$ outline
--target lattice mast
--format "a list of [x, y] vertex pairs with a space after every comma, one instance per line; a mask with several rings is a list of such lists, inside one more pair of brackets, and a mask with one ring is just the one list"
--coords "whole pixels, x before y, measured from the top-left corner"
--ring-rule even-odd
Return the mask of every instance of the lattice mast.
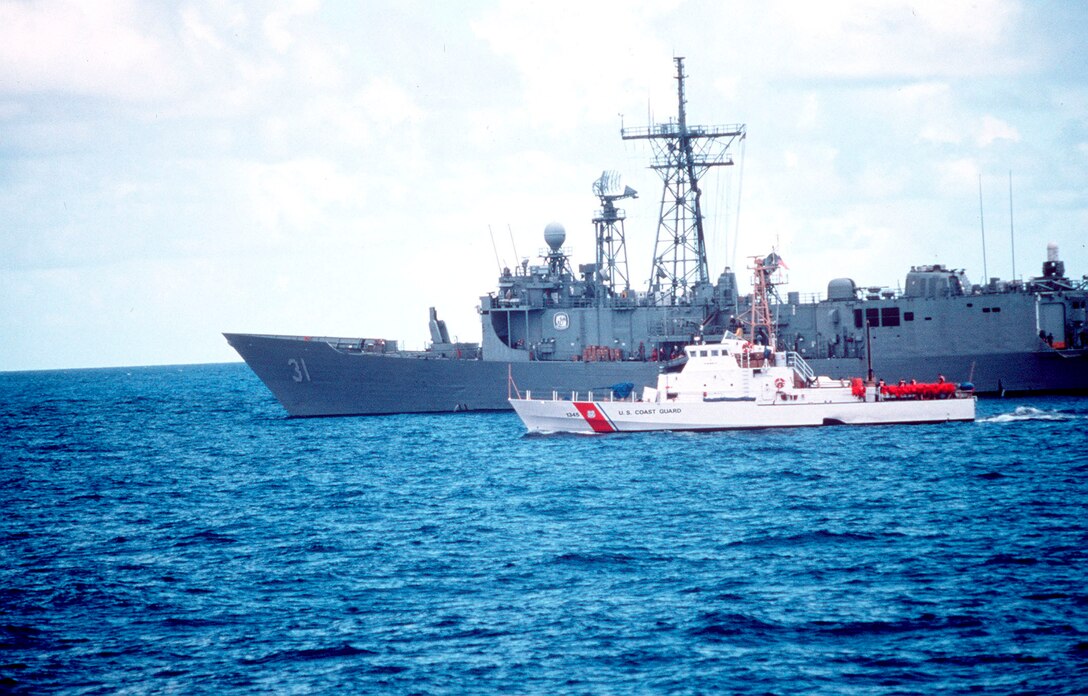
[[773, 252], [766, 257], [758, 256], [750, 257], [751, 263], [749, 268], [753, 273], [753, 289], [750, 309], [746, 318], [749, 330], [748, 340], [754, 344], [763, 344], [774, 350], [778, 349], [776, 322], [770, 310], [770, 296], [778, 294], [774, 287], [784, 281], [780, 269], [788, 269], [777, 253]]
[[[597, 253], [596, 266], [600, 285], [611, 294], [628, 291], [630, 287], [624, 229], [625, 211], [616, 207], [615, 202], [627, 198], [637, 198], [637, 192], [630, 187], [622, 184], [619, 172], [610, 170], [603, 172], [601, 176], [593, 185], [593, 191], [598, 197], [602, 206], [593, 219], [595, 228]], [[603, 301], [603, 296], [599, 296], [599, 300]]]
[[735, 141], [745, 137], [745, 124], [721, 126], [689, 126], [687, 122], [683, 63], [684, 57], [676, 57], [678, 106], [678, 120], [639, 128], [621, 128], [622, 139], [648, 139], [654, 152], [652, 167], [661, 175], [664, 185], [649, 290], [673, 302], [686, 297], [697, 284], [710, 283], [700, 198], [699, 179], [710, 167], [734, 164], [729, 146]]

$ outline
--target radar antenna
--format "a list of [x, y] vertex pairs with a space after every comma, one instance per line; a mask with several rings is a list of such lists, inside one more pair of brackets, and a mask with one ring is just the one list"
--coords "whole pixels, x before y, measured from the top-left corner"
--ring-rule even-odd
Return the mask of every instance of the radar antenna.
[[696, 285], [710, 283], [700, 200], [699, 178], [711, 167], [734, 164], [729, 146], [736, 140], [745, 138], [746, 128], [744, 124], [720, 126], [691, 126], [687, 125], [684, 83], [683, 57], [676, 57], [678, 92], [678, 120], [635, 128], [621, 128], [621, 138], [649, 140], [655, 154], [651, 168], [657, 170], [663, 180], [664, 186], [649, 289], [651, 293], [660, 294], [674, 302], [689, 295]]
[[596, 266], [600, 284], [611, 293], [630, 291], [630, 287], [624, 229], [625, 211], [615, 206], [615, 201], [627, 198], [637, 198], [637, 192], [629, 186], [623, 186], [619, 172], [610, 170], [603, 172], [600, 178], [593, 183], [593, 190], [600, 200], [602, 206], [593, 219], [596, 231], [597, 261]]

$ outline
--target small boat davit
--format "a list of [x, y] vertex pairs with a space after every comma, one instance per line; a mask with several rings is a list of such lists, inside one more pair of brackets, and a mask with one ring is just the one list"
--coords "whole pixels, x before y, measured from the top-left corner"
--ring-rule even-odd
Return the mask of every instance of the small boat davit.
[[799, 352], [776, 350], [775, 325], [768, 301], [773, 276], [784, 264], [774, 252], [765, 258], [753, 257], [754, 286], [751, 309], [744, 322], [751, 330], [747, 339], [739, 327], [735, 334], [725, 334], [719, 343], [695, 342], [684, 347], [683, 354], [660, 371], [656, 386], [645, 386], [639, 395], [629, 382], [582, 394], [552, 392], [548, 398], [534, 398], [531, 392], [510, 394], [509, 402], [531, 433], [603, 433], [668, 430], [687, 431], [835, 425], [912, 424], [975, 420], [976, 397], [969, 382], [958, 385], [939, 379], [936, 383], [887, 385], [874, 379], [870, 361], [868, 378], [836, 379], [816, 376]]

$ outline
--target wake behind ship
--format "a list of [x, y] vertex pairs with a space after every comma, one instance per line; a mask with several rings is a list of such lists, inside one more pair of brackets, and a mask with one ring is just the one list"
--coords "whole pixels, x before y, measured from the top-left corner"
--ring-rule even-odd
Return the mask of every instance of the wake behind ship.
[[683, 347], [699, 340], [716, 341], [739, 330], [772, 349], [797, 352], [819, 373], [841, 379], [863, 374], [866, 367], [865, 326], [871, 326], [872, 361], [880, 377], [889, 382], [940, 373], [957, 382], [973, 382], [977, 393], [1088, 392], [1088, 278], [1068, 279], [1056, 246], [1049, 246], [1041, 275], [1026, 281], [969, 282], [965, 273], [939, 264], [910, 267], [902, 291], [860, 286], [851, 278], [831, 279], [825, 297], [802, 301], [795, 291], [781, 298], [774, 280], [768, 281], [773, 332], [762, 330], [752, 294], [740, 296], [735, 273], [728, 266], [712, 280], [706, 253], [699, 179], [712, 167], [733, 165], [732, 146], [747, 137], [744, 124], [708, 126], [687, 124], [683, 58], [676, 58], [678, 118], [644, 127], [620, 129], [622, 139], [646, 141], [653, 153], [651, 164], [664, 183], [651, 279], [642, 291], [630, 283], [624, 234], [625, 212], [616, 203], [639, 194], [607, 171], [592, 185], [600, 206], [592, 218], [597, 258], [574, 267], [564, 246], [567, 231], [555, 222], [545, 229], [546, 252], [537, 263], [503, 269], [496, 290], [480, 297], [481, 343], [455, 343], [432, 307], [430, 314], [431, 345], [424, 351], [399, 350], [396, 340], [243, 334], [223, 334], [291, 416], [316, 416], [508, 410], [507, 378], [536, 393], [569, 392], [629, 382], [644, 384], [683, 361]]

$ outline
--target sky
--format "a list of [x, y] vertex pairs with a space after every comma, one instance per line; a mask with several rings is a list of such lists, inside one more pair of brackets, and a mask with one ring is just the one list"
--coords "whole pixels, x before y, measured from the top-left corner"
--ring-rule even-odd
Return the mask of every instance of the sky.
[[478, 297], [495, 289], [499, 266], [537, 260], [547, 223], [562, 222], [575, 265], [593, 261], [593, 183], [604, 170], [618, 170], [640, 198], [626, 200], [626, 239], [632, 285], [643, 290], [650, 272], [662, 188], [645, 142], [621, 140], [619, 128], [669, 120], [676, 108], [674, 56], [685, 56], [689, 124], [746, 124], [747, 138], [734, 148], [734, 167], [716, 169], [702, 180], [711, 277], [728, 265], [743, 270], [749, 256], [777, 250], [789, 265], [787, 290], [825, 294], [828, 279], [850, 276], [863, 286], [900, 287], [911, 264], [939, 263], [965, 269], [970, 280], [1038, 276], [1048, 243], [1057, 242], [1069, 276], [1088, 274], [1088, 6], [1080, 2], [745, 2], [662, 0], [609, 2], [233, 1], [0, 0], [0, 371], [238, 361], [220, 332], [387, 338], [418, 349], [428, 340], [427, 309], [433, 305], [459, 341], [479, 341]]

